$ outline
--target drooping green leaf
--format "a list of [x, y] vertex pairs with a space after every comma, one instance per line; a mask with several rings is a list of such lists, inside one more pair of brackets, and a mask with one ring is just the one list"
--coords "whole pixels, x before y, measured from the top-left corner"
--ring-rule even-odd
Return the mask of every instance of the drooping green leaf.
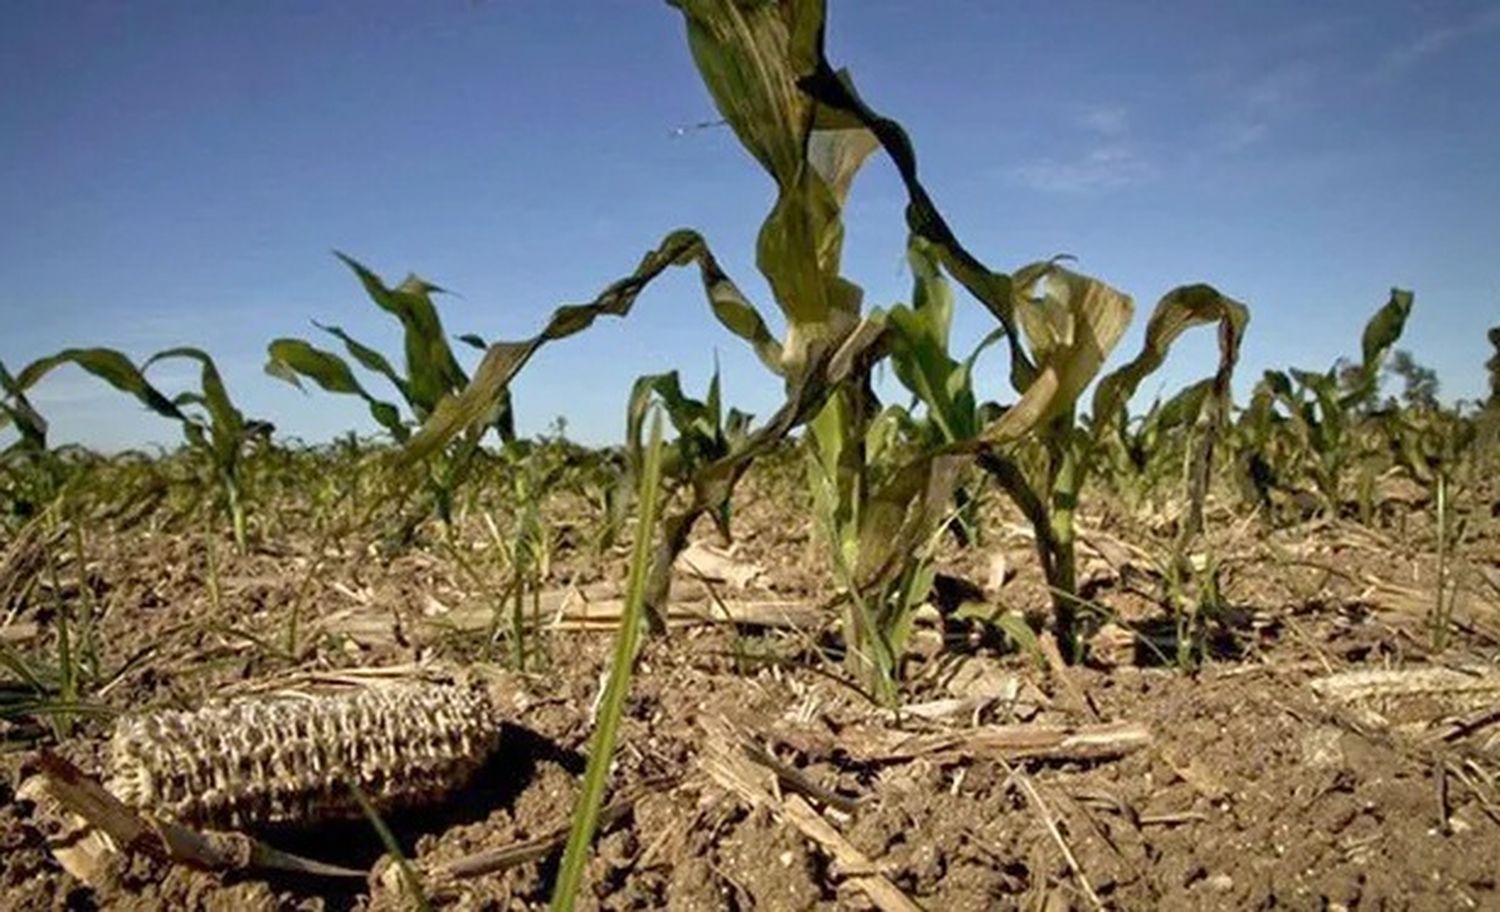
[[410, 434], [395, 405], [377, 399], [367, 392], [354, 376], [347, 363], [336, 354], [316, 347], [303, 340], [291, 338], [281, 338], [272, 341], [268, 346], [269, 360], [264, 369], [267, 373], [301, 388], [300, 378], [306, 376], [328, 392], [358, 396], [366, 402], [373, 418], [399, 442], [405, 441]]
[[143, 364], [143, 371], [162, 360], [185, 359], [196, 361], [200, 366], [201, 405], [209, 412], [211, 433], [213, 437], [212, 447], [221, 466], [234, 462], [243, 443], [245, 424], [244, 416], [232, 403], [214, 361], [206, 352], [194, 347], [177, 347], [156, 353]]
[[325, 332], [341, 340], [351, 357], [368, 370], [379, 374], [392, 384], [408, 402], [412, 402], [412, 391], [409, 383], [397, 373], [384, 355], [350, 337], [341, 327], [334, 325], [325, 325], [313, 320], [313, 325]]
[[106, 348], [70, 348], [37, 360], [26, 366], [14, 380], [21, 391], [29, 389], [54, 369], [65, 364], [72, 364], [103, 380], [116, 388], [133, 396], [148, 408], [160, 415], [181, 421], [186, 418], [169, 399], [149, 383], [139, 369], [121, 352]]
[[1207, 284], [1194, 284], [1173, 289], [1159, 301], [1148, 323], [1142, 349], [1130, 362], [1101, 379], [1094, 392], [1092, 413], [1096, 421], [1113, 419], [1134, 394], [1143, 380], [1162, 365], [1172, 345], [1181, 334], [1194, 326], [1216, 323], [1220, 326], [1219, 341], [1220, 355], [1215, 384], [1225, 393], [1249, 319], [1249, 311], [1243, 304], [1222, 294]]
[[1080, 395], [1093, 380], [1128, 325], [1134, 307], [1129, 297], [1100, 281], [1067, 269], [1053, 261], [1026, 266], [1015, 274], [1013, 309], [1026, 335], [1036, 369], [1032, 383], [1000, 419], [983, 430], [982, 439], [991, 446], [1015, 440], [1027, 432], [1073, 410]]
[[47, 422], [31, 404], [19, 382], [10, 373], [4, 364], [0, 361], [0, 430], [9, 424], [14, 424], [21, 439], [21, 445], [38, 451], [46, 449]]
[[629, 313], [639, 293], [667, 268], [697, 263], [710, 306], [722, 324], [754, 347], [764, 363], [779, 363], [779, 347], [763, 321], [718, 266], [700, 235], [686, 229], [670, 233], [655, 250], [648, 252], [632, 274], [611, 284], [589, 303], [560, 306], [537, 335], [520, 341], [502, 341], [491, 344], [467, 388], [444, 399], [403, 451], [401, 460], [404, 464], [427, 457], [466, 429], [483, 423], [495, 403], [506, 393], [510, 382], [541, 346], [585, 330], [600, 316], [623, 316]]
[[841, 340], [858, 320], [861, 290], [838, 275], [843, 235], [841, 209], [855, 173], [875, 147], [874, 137], [854, 119], [822, 106], [798, 88], [799, 79], [815, 70], [824, 19], [823, 0], [747, 4], [733, 0], [670, 0], [683, 14], [697, 68], [727, 123], [776, 182], [779, 194], [757, 240], [757, 262], [790, 325], [782, 352], [784, 369], [796, 371], [809, 359], [809, 349]]
[[[896, 167], [908, 194], [906, 220], [910, 232], [933, 245], [944, 267], [953, 276], [1001, 322], [1010, 349], [1012, 386], [1020, 393], [1032, 387], [1035, 368], [1020, 344], [1012, 303], [1014, 299], [1010, 276], [989, 269], [962, 245], [937, 208], [919, 178], [915, 153], [907, 134], [898, 122], [877, 113], [860, 98], [849, 72], [835, 69], [826, 58], [823, 30], [819, 28], [814, 69], [803, 73], [798, 85], [829, 112], [843, 113], [870, 131]], [[820, 23], [823, 4], [818, 4]]]
[[406, 395], [420, 419], [425, 419], [443, 398], [465, 386], [469, 380], [458, 364], [449, 345], [431, 295], [444, 290], [413, 275], [394, 288], [389, 288], [369, 269], [345, 254], [335, 253], [358, 276], [367, 293], [378, 306], [397, 317], [403, 326], [406, 367]]

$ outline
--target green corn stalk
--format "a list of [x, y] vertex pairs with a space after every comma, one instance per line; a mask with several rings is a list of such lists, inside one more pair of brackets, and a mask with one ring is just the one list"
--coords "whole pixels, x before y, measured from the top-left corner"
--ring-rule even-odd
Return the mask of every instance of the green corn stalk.
[[[745, 443], [752, 416], [732, 408], [724, 414], [719, 371], [716, 366], [704, 401], [695, 399], [683, 393], [678, 372], [643, 376], [634, 383], [628, 406], [626, 440], [627, 478], [639, 477], [644, 461], [644, 445], [641, 438], [645, 416], [653, 403], [660, 404], [677, 436], [665, 449], [663, 476], [674, 487], [689, 486], [705, 467], [728, 457]], [[709, 504], [709, 514], [725, 538], [730, 536], [730, 503], [727, 496], [718, 502]]]
[[[24, 393], [58, 366], [72, 364], [137, 399], [155, 414], [178, 420], [188, 446], [211, 475], [213, 485], [220, 493], [225, 510], [230, 518], [237, 547], [243, 552], [247, 545], [245, 497], [241, 468], [245, 450], [258, 442], [267, 442], [274, 429], [268, 422], [248, 419], [233, 405], [213, 359], [199, 348], [179, 347], [158, 352], [137, 368], [125, 354], [108, 348], [67, 349], [35, 361], [25, 367], [11, 385]], [[200, 364], [200, 388], [169, 398], [147, 380], [146, 371], [159, 362], [175, 359], [191, 360]]]
[[1489, 395], [1485, 405], [1486, 410], [1500, 410], [1500, 326], [1496, 326], [1489, 329], [1487, 333], [1487, 339], [1496, 352], [1485, 364], [1488, 374]]
[[[316, 327], [341, 342], [350, 358], [367, 371], [379, 375], [397, 390], [408, 409], [409, 418], [393, 403], [377, 398], [360, 383], [347, 361], [333, 352], [321, 349], [299, 338], [278, 338], [268, 345], [267, 373], [301, 388], [304, 377], [328, 392], [355, 396], [365, 401], [374, 420], [400, 444], [411, 437], [411, 424], [421, 424], [432, 416], [440, 402], [466, 387], [470, 378], [460, 366], [447, 339], [432, 296], [444, 290], [412, 274], [392, 289], [361, 263], [341, 253], [337, 256], [355, 273], [372, 302], [398, 320], [403, 330], [404, 373], [399, 373], [385, 355], [353, 338], [339, 326], [313, 322]], [[507, 391], [496, 399], [463, 438], [424, 459], [428, 490], [434, 511], [446, 526], [452, 524], [455, 496], [472, 471], [482, 436], [492, 428], [505, 443], [515, 440], [512, 403]], [[485, 343], [477, 335], [462, 335], [458, 340], [483, 350]]]
[[[1264, 490], [1264, 479], [1273, 478], [1282, 487], [1302, 477], [1310, 478], [1328, 511], [1337, 512], [1342, 502], [1342, 490], [1348, 468], [1368, 452], [1357, 407], [1373, 400], [1378, 390], [1382, 361], [1401, 335], [1413, 304], [1412, 292], [1392, 288], [1388, 302], [1375, 313], [1364, 328], [1361, 341], [1361, 362], [1342, 377], [1337, 366], [1322, 372], [1295, 369], [1265, 372], [1240, 423], [1248, 429], [1243, 441], [1249, 446], [1243, 463], [1261, 471], [1260, 489]], [[1291, 439], [1278, 445], [1273, 441], [1279, 432]]]
[[1109, 441], [1117, 438], [1125, 407], [1143, 380], [1163, 363], [1177, 337], [1196, 325], [1215, 324], [1219, 327], [1220, 363], [1206, 390], [1176, 400], [1174, 421], [1204, 421], [1188, 486], [1190, 514], [1179, 533], [1179, 549], [1201, 529], [1202, 507], [1218, 433], [1228, 414], [1232, 373], [1248, 318], [1247, 308], [1204, 284], [1179, 287], [1160, 299], [1148, 323], [1143, 347], [1133, 360], [1098, 380], [1093, 393], [1090, 421], [1081, 424], [1076, 417], [1077, 402], [1111, 352], [1131, 317], [1131, 299], [1094, 279], [1070, 272], [1054, 262], [1026, 267], [1017, 273], [1015, 307], [1040, 372], [1038, 381], [1054, 388], [1050, 407], [1037, 420], [1035, 469], [1030, 470], [1011, 453], [994, 449], [981, 454], [980, 465], [1007, 492], [1034, 528], [1038, 554], [1051, 591], [1057, 636], [1066, 656], [1079, 658], [1075, 517], [1083, 487], [1091, 472], [1105, 460]]
[[[952, 498], [963, 457], [939, 457], [923, 438], [933, 432], [898, 405], [878, 409], [867, 387], [855, 395], [847, 388], [834, 395], [811, 423], [804, 439], [806, 470], [815, 515], [845, 607], [844, 624], [847, 668], [878, 701], [893, 706], [898, 700], [901, 663], [917, 609], [927, 600], [935, 573], [933, 559], [938, 537], [953, 514], [944, 512]], [[852, 389], [865, 388], [862, 378]]]
[[660, 416], [653, 421], [650, 439], [645, 450], [640, 481], [640, 511], [630, 566], [625, 607], [616, 636], [613, 661], [600, 703], [595, 729], [591, 739], [583, 786], [574, 808], [573, 822], [550, 903], [553, 912], [567, 912], [574, 907], [596, 830], [628, 691], [640, 645], [645, 616], [645, 601], [652, 540], [656, 525], [663, 456]]
[[476, 424], [506, 390], [513, 377], [541, 347], [585, 330], [600, 316], [626, 316], [642, 290], [668, 267], [696, 265], [711, 310], [726, 329], [752, 346], [762, 363], [785, 382], [787, 401], [760, 426], [746, 431], [726, 452], [700, 465], [686, 484], [681, 509], [666, 517], [647, 586], [648, 614], [660, 630], [672, 563], [698, 518], [720, 511], [753, 459], [776, 448], [795, 429], [817, 413], [838, 381], [839, 368], [872, 342], [877, 332], [859, 321], [861, 289], [839, 276], [843, 204], [854, 176], [877, 142], [858, 122], [799, 91], [798, 84], [821, 56], [822, 2], [747, 5], [727, 0], [682, 0], [673, 4], [683, 15], [694, 60], [715, 103], [745, 147], [775, 181], [778, 197], [757, 238], [757, 262], [788, 325], [784, 339], [772, 337], [762, 316], [720, 268], [703, 239], [693, 231], [674, 231], [628, 276], [610, 285], [590, 303], [559, 307], [539, 333], [529, 339], [491, 344], [467, 388], [443, 401], [405, 447], [403, 463], [424, 457]]
[[[934, 574], [932, 556], [938, 533], [975, 503], [956, 484], [964, 458], [940, 455], [944, 448], [975, 440], [984, 421], [972, 387], [972, 365], [984, 348], [1001, 335], [992, 334], [962, 363], [947, 355], [953, 300], [928, 242], [913, 237], [910, 259], [916, 279], [912, 307], [901, 305], [871, 314], [870, 322], [881, 329], [878, 341], [850, 363], [848, 376], [809, 425], [804, 440], [806, 474], [814, 510], [845, 605], [846, 662], [851, 673], [883, 702], [895, 702], [902, 658], [916, 609], [926, 601]], [[926, 409], [919, 418], [901, 405], [881, 405], [869, 382], [874, 365], [888, 356], [899, 380]], [[965, 506], [950, 512], [948, 502], [957, 497]]]
[[[503, 468], [509, 485], [506, 500], [511, 516], [508, 534], [503, 536], [497, 526], [487, 516], [492, 542], [503, 555], [509, 575], [504, 597], [509, 601], [512, 644], [518, 670], [526, 670], [528, 655], [526, 605], [529, 596], [534, 614], [538, 612], [541, 589], [551, 570], [553, 531], [542, 515], [547, 501], [557, 489], [566, 467], [559, 452], [551, 445], [518, 441], [507, 446], [502, 454]], [[529, 627], [540, 627], [540, 617], [532, 616]]]

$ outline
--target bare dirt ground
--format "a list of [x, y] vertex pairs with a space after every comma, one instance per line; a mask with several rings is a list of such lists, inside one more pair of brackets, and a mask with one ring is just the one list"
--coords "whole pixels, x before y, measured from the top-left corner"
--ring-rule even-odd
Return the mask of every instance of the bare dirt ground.
[[[875, 708], [811, 650], [819, 631], [695, 625], [647, 642], [634, 680], [608, 800], [624, 800], [597, 840], [584, 906], [602, 909], [873, 909], [879, 881], [922, 909], [1500, 909], [1500, 689], [1492, 689], [1500, 647], [1500, 541], [1475, 535], [1465, 543], [1456, 634], [1436, 653], [1425, 621], [1435, 568], [1420, 513], [1403, 529], [1314, 519], [1271, 533], [1223, 508], [1209, 537], [1226, 609], [1207, 621], [1214, 653], [1197, 668], [1178, 667], [1152, 556], [1170, 520], [1139, 508], [1085, 516], [1087, 595], [1117, 617], [1095, 638], [1095, 663], [1059, 673], [963, 622], [929, 618], [917, 635], [903, 714]], [[95, 531], [81, 575], [104, 613], [100, 637], [114, 659], [151, 650], [102, 700], [120, 712], [193, 705], [249, 682], [349, 667], [489, 664], [509, 718], [499, 752], [455, 802], [389, 820], [437, 908], [530, 909], [545, 906], [560, 854], [555, 849], [500, 871], [463, 880], [438, 875], [445, 862], [550, 836], [568, 824], [585, 760], [591, 710], [612, 646], [608, 634], [549, 628], [525, 673], [504, 669], [504, 642], [489, 656], [468, 618], [493, 611], [493, 595], [431, 548], [386, 557], [371, 549], [286, 540], [239, 557], [221, 542], [213, 587], [203, 536]], [[382, 845], [364, 822], [262, 834], [278, 848], [375, 873], [355, 881], [200, 872], [143, 858], [113, 861], [100, 883], [86, 886], [61, 869], [49, 844], [55, 827], [35, 804], [15, 795], [37, 756], [23, 750], [0, 758], [0, 905], [7, 909], [395, 909], [410, 902], [385, 873]], [[749, 480], [737, 520], [734, 561], [755, 571], [720, 586], [726, 599], [815, 603], [829, 594], [805, 509]], [[981, 725], [1092, 725], [1112, 722], [1144, 725], [1150, 744], [1114, 759], [1011, 760], [977, 749], [902, 752], [898, 733], [943, 734], [959, 745]], [[1047, 600], [1026, 539], [1008, 514], [987, 515], [984, 545], [943, 566], [993, 604], [1043, 616]], [[1348, 698], [1321, 681], [1352, 670], [1399, 671], [1457, 669], [1473, 686]], [[563, 546], [548, 585], [603, 592], [623, 577], [619, 555], [603, 566]], [[87, 719], [60, 750], [84, 769], [97, 772], [108, 719]], [[294, 619], [305, 631], [293, 656], [278, 648]], [[845, 845], [808, 838], [809, 813]], [[45, 646], [49, 618], [30, 616], [38, 642]], [[725, 752], [749, 784], [726, 780]]]

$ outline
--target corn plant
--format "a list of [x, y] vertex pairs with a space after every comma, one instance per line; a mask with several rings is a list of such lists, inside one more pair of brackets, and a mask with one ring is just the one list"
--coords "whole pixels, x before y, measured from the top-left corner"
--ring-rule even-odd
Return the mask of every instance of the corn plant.
[[599, 316], [626, 316], [641, 291], [668, 267], [696, 265], [712, 312], [726, 329], [752, 346], [762, 363], [785, 382], [786, 402], [760, 426], [748, 429], [723, 452], [700, 465], [682, 488], [681, 507], [663, 518], [663, 533], [654, 556], [647, 591], [648, 614], [660, 629], [672, 563], [698, 518], [720, 512], [754, 457], [771, 450], [820, 409], [837, 381], [838, 368], [873, 340], [875, 333], [860, 322], [861, 290], [839, 274], [843, 204], [855, 173], [876, 144], [869, 131], [798, 90], [798, 81], [817, 54], [823, 8], [820, 2], [748, 5], [718, 0], [685, 0], [673, 4], [683, 13], [693, 57], [716, 104], [741, 142], [775, 181], [778, 198], [757, 239], [757, 262], [788, 325], [783, 339], [772, 336], [763, 317], [720, 268], [703, 237], [687, 229], [670, 233], [628, 276], [610, 285], [590, 303], [559, 307], [543, 329], [530, 339], [492, 344], [466, 390], [442, 402], [405, 448], [407, 463], [425, 457], [476, 424], [504, 393], [513, 377], [541, 347], [587, 329]]
[[[1296, 369], [1266, 371], [1240, 421], [1249, 431], [1242, 438], [1251, 451], [1244, 464], [1260, 475], [1255, 484], [1260, 491], [1291, 485], [1304, 476], [1310, 479], [1328, 511], [1336, 512], [1342, 503], [1343, 489], [1350, 466], [1368, 453], [1371, 442], [1360, 433], [1369, 426], [1355, 410], [1359, 404], [1371, 401], [1378, 389], [1382, 360], [1401, 335], [1413, 303], [1412, 293], [1393, 288], [1387, 303], [1367, 322], [1361, 337], [1361, 362], [1341, 378], [1338, 365], [1322, 373]], [[1279, 447], [1273, 439], [1278, 433], [1290, 438]]]
[[0, 361], [0, 431], [11, 426], [19, 438], [7, 447], [6, 453], [26, 448], [45, 451], [47, 426], [45, 419], [33, 407], [26, 395], [26, 390]]
[[1473, 467], [1470, 457], [1481, 432], [1480, 421], [1452, 412], [1435, 409], [1409, 410], [1404, 412], [1392, 411], [1381, 416], [1383, 430], [1387, 434], [1396, 466], [1426, 488], [1434, 511], [1437, 561], [1436, 597], [1428, 619], [1433, 649], [1444, 649], [1451, 624], [1453, 604], [1458, 595], [1456, 586], [1450, 586], [1457, 544], [1463, 541], [1468, 521], [1454, 509], [1454, 503], [1472, 488], [1459, 474], [1466, 465]]
[[4, 364], [0, 362], [0, 430], [12, 429], [17, 438], [0, 450], [0, 500], [3, 505], [3, 529], [14, 531], [31, 518], [55, 496], [59, 483], [55, 462], [48, 458], [45, 420], [34, 408]]
[[[957, 483], [965, 458], [940, 455], [944, 448], [976, 440], [984, 420], [972, 383], [972, 366], [983, 349], [1001, 335], [993, 333], [962, 363], [948, 356], [953, 298], [927, 242], [913, 237], [909, 257], [915, 280], [912, 306], [901, 304], [871, 313], [870, 322], [881, 330], [877, 342], [851, 363], [844, 381], [809, 425], [804, 439], [806, 475], [814, 512], [844, 604], [846, 663], [853, 674], [883, 703], [896, 701], [901, 662], [917, 608], [927, 600], [935, 573], [933, 558], [940, 531], [953, 526], [975, 502]], [[896, 376], [922, 410], [879, 402], [871, 383], [871, 370], [888, 357]], [[950, 499], [958, 499], [959, 508], [949, 509]]]
[[1500, 325], [1488, 329], [1487, 339], [1495, 351], [1493, 355], [1485, 364], [1488, 374], [1489, 395], [1484, 407], [1488, 409], [1500, 409]]
[[[641, 438], [646, 414], [653, 404], [659, 405], [676, 433], [676, 438], [667, 444], [663, 456], [663, 476], [672, 487], [691, 485], [693, 478], [706, 466], [723, 459], [744, 446], [752, 416], [733, 408], [724, 413], [719, 372], [716, 367], [704, 400], [695, 399], [683, 392], [678, 372], [643, 376], [635, 382], [627, 405], [626, 458], [628, 477], [639, 477], [644, 463], [644, 442]], [[709, 514], [725, 538], [730, 536], [730, 502], [724, 499], [711, 505]]]
[[574, 907], [598, 823], [630, 683], [639, 651], [645, 616], [645, 601], [652, 540], [658, 514], [663, 456], [660, 416], [653, 421], [649, 441], [643, 453], [639, 484], [640, 509], [627, 582], [625, 608], [616, 633], [611, 668], [602, 693], [595, 728], [589, 742], [589, 756], [581, 791], [575, 804], [572, 825], [549, 907], [554, 912], [567, 912]]
[[[978, 463], [1013, 500], [1034, 528], [1039, 557], [1052, 594], [1057, 634], [1070, 655], [1076, 655], [1076, 565], [1074, 519], [1083, 485], [1106, 451], [1105, 443], [1118, 435], [1127, 403], [1143, 379], [1160, 366], [1178, 335], [1197, 324], [1216, 323], [1221, 331], [1219, 372], [1174, 402], [1172, 421], [1185, 423], [1209, 412], [1195, 465], [1191, 512], [1183, 535], [1196, 532], [1217, 430], [1228, 410], [1229, 385], [1248, 315], [1245, 307], [1206, 285], [1185, 286], [1170, 293], [1160, 301], [1148, 325], [1145, 345], [1135, 359], [1098, 381], [1090, 422], [1079, 424], [1076, 405], [1123, 333], [1132, 313], [1131, 299], [1099, 281], [1071, 271], [1054, 261], [1023, 267], [1010, 280], [1010, 311], [1018, 319], [1029, 349], [1024, 363], [1034, 378], [1019, 402], [985, 425], [968, 384], [973, 357], [959, 364], [940, 351], [933, 335], [909, 331], [916, 323], [901, 310], [895, 311], [897, 373], [923, 403], [951, 442], [979, 443]], [[918, 268], [919, 284], [936, 286], [925, 296], [942, 300], [941, 280], [931, 268]], [[926, 352], [920, 361], [910, 357], [916, 351]], [[926, 339], [925, 349], [913, 342]]]
[[[922, 444], [925, 428], [898, 405], [879, 408], [867, 389], [854, 396], [848, 386], [836, 394], [809, 425], [805, 438], [807, 474], [816, 525], [822, 535], [844, 607], [845, 662], [853, 675], [882, 703], [896, 703], [902, 659], [917, 609], [927, 600], [935, 573], [933, 560], [937, 537], [944, 524], [937, 512], [947, 506], [962, 461], [951, 456], [938, 462]], [[911, 545], [896, 553], [888, 536], [894, 535]]]
[[[400, 444], [408, 441], [412, 428], [431, 417], [440, 402], [466, 387], [470, 380], [451, 349], [432, 296], [444, 290], [412, 274], [392, 289], [373, 272], [347, 255], [337, 255], [355, 273], [372, 302], [398, 320], [403, 330], [404, 372], [399, 374], [385, 355], [353, 338], [339, 326], [313, 322], [316, 327], [341, 342], [349, 356], [363, 368], [382, 377], [399, 392], [410, 414], [404, 416], [395, 404], [375, 397], [361, 384], [347, 362], [336, 353], [316, 347], [303, 339], [277, 338], [268, 345], [267, 373], [301, 388], [304, 377], [328, 392], [356, 396], [365, 401], [374, 420]], [[490, 406], [480, 420], [451, 446], [440, 449], [425, 461], [426, 480], [434, 511], [446, 526], [452, 524], [455, 494], [472, 471], [483, 435], [492, 428], [503, 442], [515, 440], [512, 405], [508, 393], [501, 394]], [[458, 337], [467, 344], [484, 349], [484, 341], [473, 334]]]
[[[213, 359], [199, 348], [179, 347], [158, 352], [137, 368], [126, 355], [108, 348], [67, 349], [30, 363], [9, 385], [24, 393], [54, 369], [68, 363], [76, 366], [135, 398], [154, 413], [178, 421], [188, 447], [196, 455], [199, 466], [209, 475], [210, 488], [219, 492], [221, 506], [230, 518], [236, 545], [243, 551], [247, 544], [245, 496], [242, 480], [242, 459], [249, 448], [268, 441], [274, 428], [268, 422], [246, 418], [233, 404]], [[200, 370], [199, 389], [186, 391], [169, 398], [150, 383], [145, 372], [162, 361], [184, 359], [198, 363]], [[29, 431], [31, 442], [45, 444], [45, 423]]]
[[508, 485], [506, 500], [509, 518], [503, 530], [488, 513], [484, 516], [491, 543], [503, 565], [506, 581], [502, 588], [500, 602], [510, 607], [511, 643], [517, 669], [525, 670], [528, 658], [526, 606], [530, 604], [533, 610], [530, 627], [540, 627], [539, 600], [543, 585], [550, 573], [554, 539], [553, 528], [543, 520], [543, 509], [559, 486], [559, 481], [567, 467], [560, 449], [547, 442], [534, 445], [525, 441], [516, 441], [505, 448], [501, 455], [503, 473]]
[[627, 458], [617, 450], [588, 451], [582, 450], [571, 455], [562, 483], [565, 488], [583, 500], [597, 521], [588, 538], [590, 549], [596, 558], [601, 558], [617, 544], [623, 531], [631, 502], [630, 482], [632, 475]]

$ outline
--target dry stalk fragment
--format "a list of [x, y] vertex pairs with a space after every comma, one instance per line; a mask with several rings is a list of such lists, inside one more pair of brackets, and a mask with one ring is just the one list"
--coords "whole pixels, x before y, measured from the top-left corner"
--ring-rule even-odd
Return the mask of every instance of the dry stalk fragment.
[[456, 685], [401, 684], [326, 695], [269, 695], [209, 706], [193, 712], [166, 711], [122, 719], [109, 744], [107, 788], [127, 805], [189, 825], [228, 828], [361, 817], [361, 811], [348, 786], [355, 783], [380, 811], [437, 803], [464, 785], [498, 745], [499, 719], [485, 692]]
[[1474, 699], [1485, 701], [1500, 693], [1500, 673], [1486, 669], [1478, 669], [1473, 673], [1442, 667], [1420, 667], [1403, 669], [1363, 669], [1330, 675], [1310, 682], [1312, 689], [1321, 696], [1330, 697], [1347, 703], [1365, 700], [1425, 696], [1444, 696], [1457, 699]]

